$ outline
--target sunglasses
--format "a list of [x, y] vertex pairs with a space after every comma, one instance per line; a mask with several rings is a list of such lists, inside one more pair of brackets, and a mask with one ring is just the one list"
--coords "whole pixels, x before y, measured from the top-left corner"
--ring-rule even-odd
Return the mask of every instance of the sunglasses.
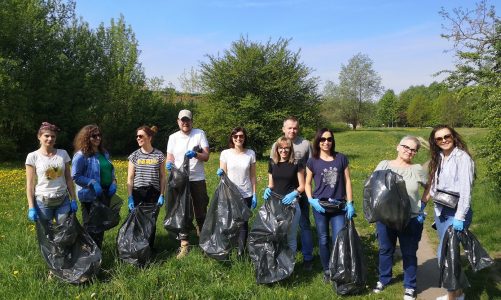
[[102, 137], [101, 134], [92, 134], [91, 137], [93, 139], [97, 139]]
[[288, 147], [279, 147], [278, 150], [280, 152], [289, 152], [290, 150], [290, 148]]
[[326, 137], [322, 137], [319, 139], [319, 143], [320, 142], [322, 143], [327, 141], [329, 142], [333, 142], [333, 137], [329, 137], [325, 138]]
[[448, 135], [444, 135], [443, 137], [435, 137], [435, 141], [438, 143], [440, 143], [446, 140], [451, 140], [452, 138], [452, 134], [446, 134]]
[[143, 139], [144, 137], [144, 135], [136, 135], [136, 138], [139, 139]]
[[238, 139], [243, 139], [241, 140], [245, 139], [245, 136], [242, 134], [236, 134], [232, 136], [234, 140], [235, 138], [235, 140]]
[[416, 149], [410, 148], [409, 146], [405, 145], [399, 145], [404, 148], [404, 150], [411, 153], [415, 154], [419, 151]]

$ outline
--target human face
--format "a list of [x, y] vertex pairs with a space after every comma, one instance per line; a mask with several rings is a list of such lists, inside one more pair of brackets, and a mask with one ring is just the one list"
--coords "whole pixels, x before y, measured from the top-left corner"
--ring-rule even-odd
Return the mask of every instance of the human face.
[[282, 130], [284, 134], [284, 136], [294, 141], [298, 134], [299, 128], [298, 122], [292, 120], [288, 120], [284, 122], [284, 124]]
[[245, 140], [245, 136], [243, 132], [241, 130], [233, 135], [232, 136], [232, 140], [235, 147], [243, 147], [243, 145]]
[[94, 149], [98, 148], [101, 143], [102, 139], [102, 136], [100, 132], [99, 131], [95, 131], [91, 133], [90, 137], [90, 141]]
[[56, 140], [56, 134], [54, 131], [48, 130], [44, 130], [40, 135], [38, 138], [40, 142], [40, 145], [45, 147], [50, 148], [54, 147]]
[[192, 120], [188, 118], [185, 117], [181, 119], [177, 119], [178, 125], [180, 129], [183, 133], [188, 134], [191, 132], [192, 126]]
[[443, 151], [447, 152], [452, 150], [454, 148], [454, 144], [453, 137], [451, 131], [447, 128], [442, 128], [444, 129], [437, 130], [434, 135], [435, 142], [438, 147]]
[[287, 143], [283, 142], [278, 145], [277, 151], [279, 155], [281, 161], [286, 161], [289, 159], [291, 150]]
[[332, 135], [329, 131], [325, 131], [327, 132], [324, 132], [319, 140], [319, 142], [320, 150], [330, 152], [330, 151], [332, 148], [333, 143], [334, 139]]
[[136, 138], [137, 142], [140, 147], [151, 144], [151, 137], [147, 135], [145, 131], [141, 130], [138, 130], [136, 134]]
[[416, 155], [418, 151], [416, 142], [410, 139], [405, 139], [407, 140], [402, 141], [400, 145], [397, 146], [398, 158], [401, 159], [406, 162], [410, 163], [415, 155]]

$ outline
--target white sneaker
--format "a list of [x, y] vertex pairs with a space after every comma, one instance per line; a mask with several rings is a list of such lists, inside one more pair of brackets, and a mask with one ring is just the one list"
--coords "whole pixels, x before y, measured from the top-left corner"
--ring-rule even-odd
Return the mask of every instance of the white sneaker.
[[373, 290], [374, 293], [380, 293], [384, 290], [385, 286], [379, 281], [378, 281], [375, 288]]
[[416, 292], [415, 290], [410, 288], [406, 288], [405, 290], [403, 299], [406, 300], [416, 300]]

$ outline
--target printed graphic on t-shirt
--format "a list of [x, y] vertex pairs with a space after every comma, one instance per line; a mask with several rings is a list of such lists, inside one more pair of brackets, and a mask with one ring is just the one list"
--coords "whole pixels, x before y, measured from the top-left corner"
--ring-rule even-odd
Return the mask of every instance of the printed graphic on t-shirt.
[[327, 169], [323, 169], [322, 173], [323, 177], [323, 181], [326, 185], [330, 185], [331, 188], [334, 188], [336, 184], [338, 173], [338, 169], [335, 167], [330, 167]]
[[152, 158], [148, 159], [138, 159], [137, 162], [138, 165], [155, 165], [159, 163], [158, 159], [156, 158]]
[[45, 175], [48, 180], [52, 180], [57, 179], [57, 178], [62, 176], [62, 171], [61, 167], [52, 165], [49, 165], [45, 172]]

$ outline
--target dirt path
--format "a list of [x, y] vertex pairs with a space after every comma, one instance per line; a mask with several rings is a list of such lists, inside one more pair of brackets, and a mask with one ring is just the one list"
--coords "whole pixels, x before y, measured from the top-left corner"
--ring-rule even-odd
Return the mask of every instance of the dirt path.
[[447, 292], [443, 289], [438, 287], [439, 275], [438, 265], [435, 251], [432, 247], [425, 229], [423, 231], [417, 254], [418, 261], [417, 278], [417, 289], [418, 295], [417, 299], [433, 300], [440, 296], [444, 295]]

